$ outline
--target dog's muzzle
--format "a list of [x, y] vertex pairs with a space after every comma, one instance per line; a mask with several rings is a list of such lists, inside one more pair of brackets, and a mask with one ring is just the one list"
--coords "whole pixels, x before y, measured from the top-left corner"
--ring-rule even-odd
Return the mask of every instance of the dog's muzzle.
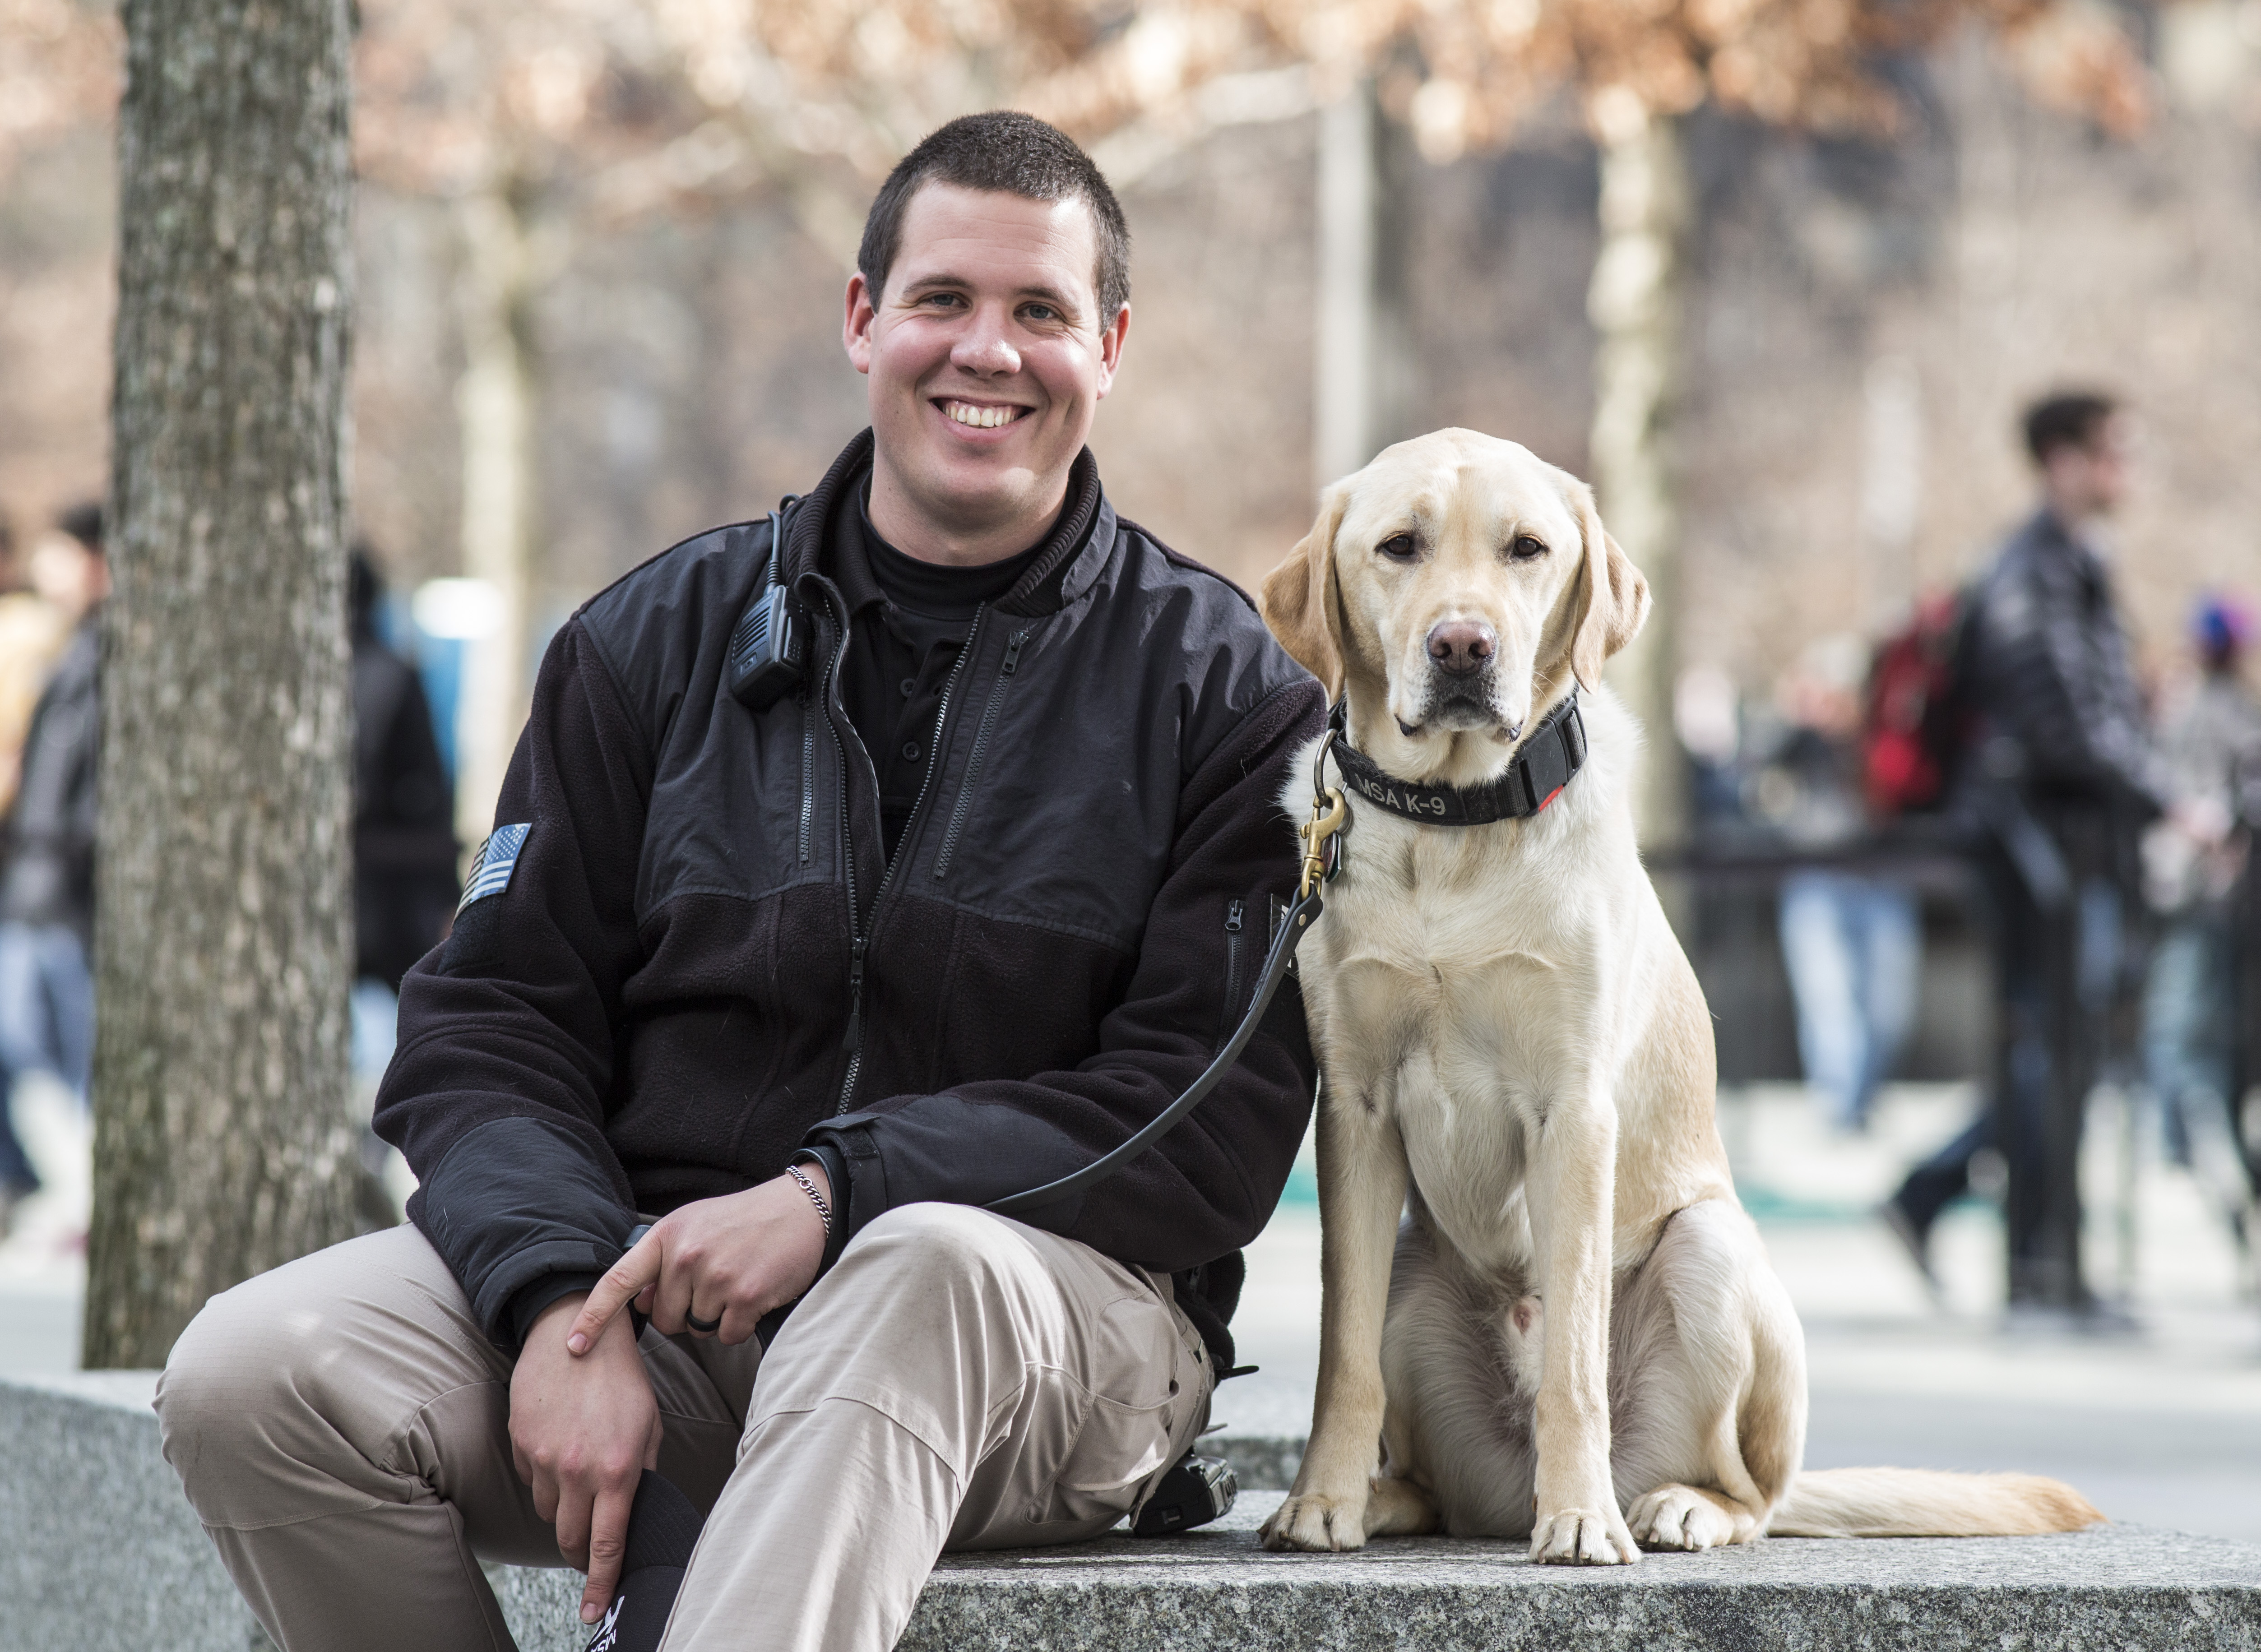
[[1420, 726], [1454, 732], [1501, 728], [1504, 721], [1497, 699], [1497, 677], [1488, 663], [1472, 672], [1454, 675], [1436, 669], [1432, 671]]

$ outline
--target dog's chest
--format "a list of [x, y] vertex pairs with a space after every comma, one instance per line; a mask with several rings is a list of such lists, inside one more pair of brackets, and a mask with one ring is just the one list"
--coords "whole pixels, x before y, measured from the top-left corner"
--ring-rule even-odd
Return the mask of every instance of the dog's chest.
[[1318, 1037], [1331, 1104], [1371, 1107], [1396, 1123], [1416, 1182], [1447, 1227], [1497, 1234], [1502, 1207], [1522, 1182], [1527, 1123], [1579, 1066], [1576, 1049], [1591, 1005], [1590, 951], [1562, 923], [1559, 905], [1546, 891], [1503, 887], [1497, 864], [1449, 854], [1419, 858], [1379, 831], [1357, 846], [1365, 857], [1329, 891], [1326, 912], [1303, 953], [1304, 993]]

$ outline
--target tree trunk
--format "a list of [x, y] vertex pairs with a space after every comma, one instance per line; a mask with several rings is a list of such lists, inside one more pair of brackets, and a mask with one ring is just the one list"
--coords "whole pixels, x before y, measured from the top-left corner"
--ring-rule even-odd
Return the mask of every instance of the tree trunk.
[[111, 546], [116, 588], [105, 618], [97, 916], [95, 1195], [83, 1355], [89, 1368], [155, 1366], [208, 1296], [353, 1232], [347, 1006], [350, 973], [350, 699], [344, 617], [344, 394], [349, 325], [349, 26], [346, 0], [126, 0], [127, 84], [119, 116], [120, 233]]
[[1684, 826], [1686, 779], [1671, 713], [1676, 670], [1679, 527], [1668, 432], [1677, 373], [1687, 191], [1676, 122], [1646, 109], [1631, 92], [1619, 88], [1594, 98], [1594, 121], [1601, 146], [1600, 248], [1589, 296], [1589, 313], [1599, 334], [1591, 457], [1601, 510], [1611, 533], [1647, 580], [1654, 606], [1640, 637], [1612, 662], [1609, 678], [1645, 728], [1648, 750], [1635, 816], [1642, 843], [1657, 846], [1676, 841]]
[[500, 785], [528, 711], [535, 392], [532, 327], [535, 260], [529, 232], [516, 192], [506, 184], [467, 197], [457, 209], [466, 255], [456, 294], [467, 360], [456, 394], [463, 455], [462, 565], [463, 575], [490, 585], [499, 600], [493, 628], [468, 645], [458, 723], [457, 832], [468, 845], [478, 844], [490, 830]]

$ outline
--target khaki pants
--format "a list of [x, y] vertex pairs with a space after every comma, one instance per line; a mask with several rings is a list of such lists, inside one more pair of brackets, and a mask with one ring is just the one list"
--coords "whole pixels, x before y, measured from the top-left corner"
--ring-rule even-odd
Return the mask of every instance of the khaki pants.
[[[966, 1207], [928, 1203], [894, 1210], [871, 1224], [795, 1311], [770, 1351], [646, 1332], [641, 1347], [665, 1431], [658, 1467], [709, 1514], [664, 1642], [669, 1652], [766, 1648], [875, 1652], [899, 1638], [938, 1552], [1087, 1540], [1129, 1512], [1204, 1426], [1214, 1376], [1199, 1336], [1172, 1302], [1169, 1282], [1070, 1241]], [[213, 1297], [174, 1348], [157, 1397], [165, 1452], [240, 1591], [284, 1652], [496, 1652], [513, 1644], [477, 1560], [555, 1567], [565, 1564], [513, 1468], [506, 1426], [511, 1364], [483, 1335], [456, 1280], [420, 1234], [406, 1226], [335, 1246]]]

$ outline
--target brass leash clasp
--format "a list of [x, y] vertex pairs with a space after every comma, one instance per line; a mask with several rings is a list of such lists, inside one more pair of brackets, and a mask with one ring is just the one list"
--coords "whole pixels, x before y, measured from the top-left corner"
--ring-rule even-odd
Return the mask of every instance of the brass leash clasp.
[[1339, 789], [1326, 786], [1313, 801], [1311, 819], [1296, 830], [1304, 844], [1299, 899], [1307, 898], [1328, 872], [1327, 843], [1343, 828], [1347, 817], [1346, 804]]

